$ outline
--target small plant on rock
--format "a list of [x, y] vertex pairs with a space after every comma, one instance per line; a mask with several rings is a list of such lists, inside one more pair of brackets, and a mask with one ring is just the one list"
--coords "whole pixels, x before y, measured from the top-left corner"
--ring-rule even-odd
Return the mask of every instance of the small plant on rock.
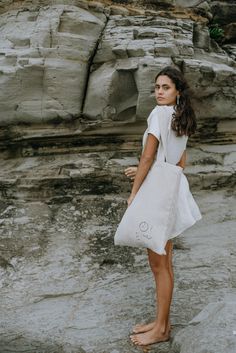
[[210, 37], [216, 41], [216, 42], [221, 43], [224, 37], [224, 31], [221, 27], [220, 28], [218, 23], [214, 23], [209, 26], [209, 31]]

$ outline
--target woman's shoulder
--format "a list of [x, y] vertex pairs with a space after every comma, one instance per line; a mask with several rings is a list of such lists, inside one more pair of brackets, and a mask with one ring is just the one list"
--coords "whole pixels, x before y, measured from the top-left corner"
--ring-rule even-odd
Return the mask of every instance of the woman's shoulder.
[[152, 120], [158, 120], [162, 118], [172, 117], [172, 115], [174, 111], [174, 106], [160, 105], [156, 105], [151, 112], [148, 117], [148, 122], [150, 122]]
[[150, 115], [157, 114], [163, 114], [161, 113], [169, 114], [174, 111], [174, 106], [170, 105], [171, 106], [165, 105], [156, 105], [151, 112]]

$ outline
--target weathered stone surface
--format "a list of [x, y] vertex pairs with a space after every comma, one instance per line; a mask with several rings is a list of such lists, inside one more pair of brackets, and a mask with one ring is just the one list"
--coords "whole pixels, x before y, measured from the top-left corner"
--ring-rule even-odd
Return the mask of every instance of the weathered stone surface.
[[190, 321], [188, 327], [179, 332], [175, 337], [171, 348], [171, 352], [180, 353], [187, 353], [191, 352], [202, 353], [202, 352], [213, 353], [221, 352], [234, 353], [236, 349], [236, 291], [227, 302], [222, 301], [208, 304], [203, 310], [203, 311]]
[[0, 120], [2, 125], [24, 122], [31, 123], [47, 122], [57, 119], [68, 119], [79, 114], [82, 107], [87, 79], [88, 63], [92, 56], [106, 19], [105, 15], [101, 16], [96, 16], [86, 10], [74, 6], [59, 5], [48, 7], [42, 7], [36, 11], [19, 10], [8, 12], [0, 17], [1, 31], [0, 45], [1, 49], [1, 85], [5, 88], [1, 90], [0, 101], [1, 116]]
[[[89, 118], [96, 119], [102, 119], [107, 120], [111, 119], [117, 120], [134, 121], [136, 114], [136, 107], [138, 92], [134, 78], [132, 74], [132, 67], [131, 69], [132, 62], [130, 61], [127, 68], [116, 69], [115, 65], [111, 63], [102, 65], [99, 69], [92, 73], [88, 88], [88, 92], [84, 108], [84, 115]], [[133, 60], [134, 67], [137, 66]]]
[[202, 1], [196, 0], [189, 0], [191, 1], [183, 0], [175, 0], [175, 4], [179, 6], [186, 7], [194, 7], [200, 5], [201, 2], [202, 4]]
[[[1, 233], [0, 290], [1, 296], [0, 351], [14, 353], [18, 350], [41, 353], [43, 349], [48, 352], [60, 353], [85, 353], [136, 352], [137, 348], [130, 344], [128, 337], [133, 325], [137, 322], [153, 319], [155, 313], [155, 292], [153, 279], [148, 266], [146, 253], [144, 250], [113, 246], [114, 231], [124, 209], [127, 193], [118, 197], [113, 195], [93, 196], [74, 196], [70, 202], [61, 204], [55, 202], [47, 203], [40, 201], [29, 202], [8, 200], [0, 203], [1, 218], [0, 235]], [[172, 337], [178, 341], [178, 331], [189, 323], [208, 303], [220, 301], [231, 301], [234, 294], [236, 267], [234, 245], [234, 228], [233, 207], [235, 200], [232, 194], [222, 190], [210, 193], [198, 192], [195, 196], [203, 214], [203, 220], [175, 241], [174, 252], [175, 287], [171, 313]], [[166, 343], [152, 346], [151, 352], [170, 352], [172, 341]], [[225, 330], [232, 332], [231, 321], [227, 320]], [[188, 337], [181, 331], [182, 343]]]
[[[75, 1], [66, 6], [64, 1], [53, 1], [46, 7], [44, 1], [25, 2], [23, 11], [17, 1], [18, 8], [1, 14], [1, 53], [0, 66], [2, 73], [0, 78], [3, 89], [0, 96], [0, 123], [2, 139], [13, 140], [16, 136], [20, 144], [19, 135], [16, 135], [14, 125], [25, 123], [32, 127], [32, 138], [37, 124], [41, 132], [41, 136], [47, 138], [46, 131], [50, 129], [55, 137], [55, 126], [51, 123], [70, 122], [71, 132], [76, 128], [76, 136], [82, 136], [90, 130], [92, 135], [103, 129], [109, 124], [110, 134], [122, 128], [126, 129], [127, 123], [133, 124], [133, 129], [137, 130], [140, 121], [144, 122], [155, 103], [153, 92], [153, 81], [156, 74], [163, 66], [170, 64], [181, 68], [186, 75], [193, 90], [193, 102], [199, 119], [203, 121], [203, 128], [198, 136], [204, 141], [205, 137], [204, 130], [211, 131], [213, 119], [214, 123], [215, 142], [222, 138], [229, 143], [235, 142], [235, 133], [230, 120], [235, 118], [235, 69], [233, 43], [225, 47], [230, 53], [231, 57], [210, 38], [206, 24], [190, 17], [176, 18], [168, 18], [168, 12], [154, 11], [148, 15], [146, 10], [141, 14], [131, 15], [134, 8], [99, 2]], [[20, 135], [25, 136], [25, 124], [20, 130]], [[64, 130], [57, 125], [57, 131]]]
[[[86, 153], [75, 149], [70, 152], [67, 148], [67, 154], [61, 154], [63, 150], [59, 150], [57, 154], [47, 153], [32, 157], [27, 156], [19, 158], [7, 158], [0, 160], [0, 191], [3, 199], [46, 200], [50, 201], [55, 199], [63, 201], [73, 199], [73, 195], [81, 195], [112, 194], [117, 196], [121, 190], [128, 193], [131, 185], [123, 173], [125, 166], [138, 164], [138, 154], [129, 150], [129, 142], [123, 143], [123, 148], [118, 151], [116, 145], [108, 146], [99, 153], [97, 146], [94, 152]], [[224, 187], [235, 187], [236, 183], [236, 175], [235, 171], [236, 159], [236, 145], [218, 146], [199, 145], [198, 147], [192, 148], [188, 147], [187, 165], [185, 173], [189, 180], [190, 185], [193, 190], [215, 190]], [[141, 151], [141, 141], [139, 141], [139, 148]]]
[[230, 0], [226, 1], [211, 1], [210, 4], [211, 10], [215, 21], [221, 24], [226, 25], [232, 22], [235, 22], [236, 14], [236, 4], [234, 0]]
[[223, 47], [235, 61], [236, 57], [236, 44], [226, 44], [228, 45], [224, 45]]
[[[224, 28], [224, 43], [235, 43], [236, 41], [236, 22], [228, 24]], [[235, 17], [236, 19], [236, 16]]]
[[[195, 107], [199, 117], [206, 118], [217, 118], [217, 116], [221, 119], [226, 118], [235, 120], [236, 112], [234, 101], [234, 84], [236, 76], [235, 69], [223, 63], [210, 63], [209, 61], [202, 58], [201, 60], [189, 59], [183, 59], [185, 77], [192, 82], [191, 86], [197, 96]], [[211, 79], [211, 85], [208, 84]], [[215, 98], [212, 100], [212, 95]]]
[[[153, 92], [153, 80], [156, 74], [163, 66], [174, 63], [182, 66], [194, 93], [194, 103], [200, 118], [220, 116], [220, 119], [236, 116], [234, 95], [235, 67], [223, 50], [217, 49], [217, 55], [211, 55], [207, 52], [212, 47], [207, 28], [202, 25], [194, 27], [191, 21], [165, 19], [160, 18], [130, 17], [112, 16], [109, 20], [94, 59], [94, 70], [90, 76], [84, 110], [84, 114], [94, 119], [99, 117], [104, 118], [104, 104], [108, 107], [105, 111], [110, 111], [110, 117], [115, 120], [117, 110], [116, 105], [120, 100], [117, 94], [117, 102], [113, 102], [116, 95], [116, 84], [111, 79], [108, 85], [105, 80], [112, 74], [114, 77], [117, 61], [120, 72], [124, 60], [123, 70], [127, 70], [127, 62], [130, 61], [130, 67], [135, 57], [137, 66], [132, 68], [130, 75], [130, 81], [135, 80], [138, 93], [136, 108], [136, 117], [143, 119], [148, 113], [150, 105], [154, 105]], [[105, 93], [98, 90], [99, 75], [105, 89]], [[127, 98], [132, 100], [137, 93], [134, 87]], [[99, 103], [92, 113], [92, 104], [94, 100]], [[199, 49], [194, 48], [194, 43]], [[133, 115], [135, 119], [135, 110]], [[129, 119], [129, 113], [126, 118]], [[202, 104], [204, 98], [204, 105]]]

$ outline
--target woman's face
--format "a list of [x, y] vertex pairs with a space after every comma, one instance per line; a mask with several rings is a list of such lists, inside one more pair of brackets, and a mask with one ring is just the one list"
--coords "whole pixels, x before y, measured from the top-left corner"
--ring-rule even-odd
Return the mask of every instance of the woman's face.
[[178, 94], [179, 96], [179, 90], [178, 92], [174, 83], [168, 76], [164, 75], [160, 75], [157, 79], [155, 85], [155, 95], [157, 102], [158, 105], [175, 105], [176, 103], [176, 98]]

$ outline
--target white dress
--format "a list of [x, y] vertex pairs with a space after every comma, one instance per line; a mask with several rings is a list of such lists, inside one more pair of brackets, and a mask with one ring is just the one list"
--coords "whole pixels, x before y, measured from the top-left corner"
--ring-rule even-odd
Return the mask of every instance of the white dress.
[[[180, 137], [177, 137], [171, 127], [172, 114], [174, 113], [174, 106], [168, 106], [156, 106], [152, 111], [149, 116], [147, 120], [148, 126], [143, 136], [142, 144], [144, 148], [148, 134], [149, 133], [153, 134], [160, 142], [160, 130], [158, 122], [158, 111], [162, 114], [165, 113], [166, 117], [166, 122], [168, 125], [169, 135], [168, 133], [167, 148], [167, 162], [176, 165], [179, 161], [183, 153], [186, 148], [188, 138], [189, 137], [185, 135]], [[188, 228], [192, 226], [194, 223], [202, 218], [200, 211], [189, 189], [189, 184], [186, 176], [182, 172], [179, 191], [177, 196], [176, 207], [176, 221], [172, 233], [167, 237], [170, 239], [175, 237], [180, 234]], [[156, 158], [157, 161], [164, 161], [164, 154], [163, 145], [159, 143]]]

